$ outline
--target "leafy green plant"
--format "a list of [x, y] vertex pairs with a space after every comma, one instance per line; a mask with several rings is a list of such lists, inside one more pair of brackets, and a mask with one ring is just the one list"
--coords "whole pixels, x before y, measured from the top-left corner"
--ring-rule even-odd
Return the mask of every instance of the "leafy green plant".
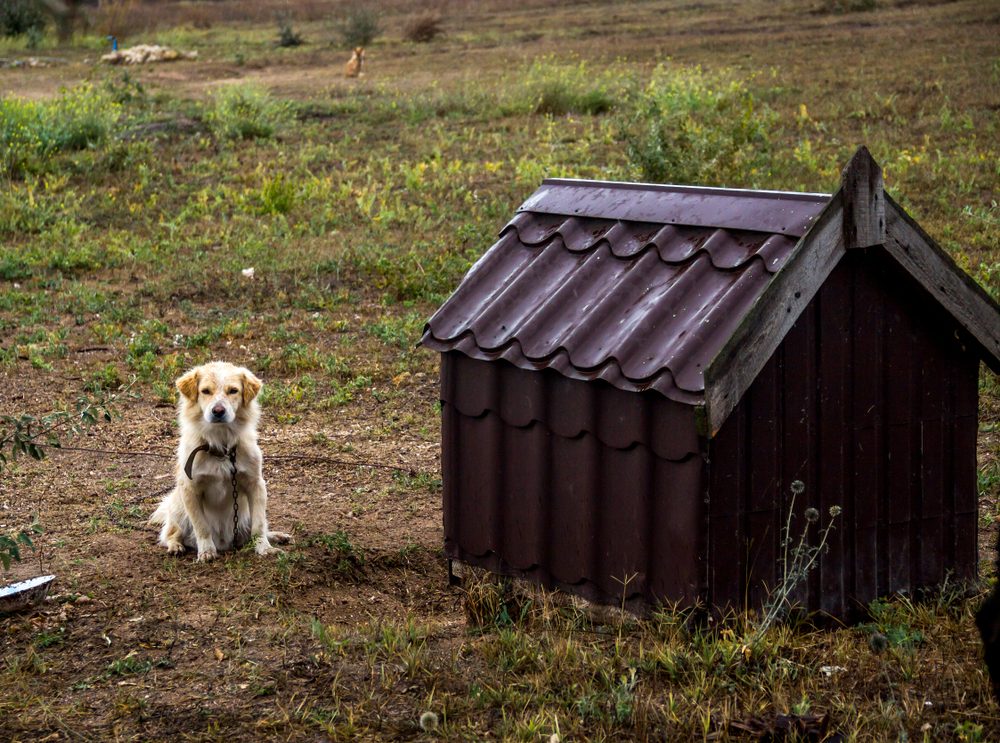
[[[36, 460], [44, 459], [46, 448], [59, 448], [61, 436], [80, 434], [101, 420], [110, 421], [112, 416], [111, 407], [114, 398], [107, 397], [95, 399], [81, 398], [76, 405], [75, 411], [59, 410], [38, 418], [28, 414], [0, 416], [0, 474], [21, 454]], [[20, 547], [33, 548], [32, 536], [42, 533], [42, 528], [36, 518], [28, 527], [0, 533], [0, 563], [6, 571], [11, 563], [21, 559]]]
[[260, 193], [262, 214], [287, 214], [295, 205], [296, 195], [295, 184], [290, 180], [286, 179], [283, 174], [279, 174], [264, 183]]
[[252, 84], [240, 84], [223, 87], [215, 93], [210, 111], [206, 114], [206, 121], [219, 139], [244, 139], [271, 138], [279, 126], [290, 119], [290, 110], [286, 103], [276, 100], [262, 87]]
[[631, 111], [620, 121], [629, 159], [644, 180], [656, 182], [693, 183], [712, 185], [756, 185], [769, 173], [771, 131], [776, 121], [776, 114], [760, 101], [743, 81], [726, 79], [703, 72], [701, 68], [685, 69], [661, 65], [654, 72], [648, 85], [637, 94]]
[[36, 517], [28, 527], [19, 530], [4, 533], [0, 531], [0, 563], [6, 571], [13, 561], [21, 561], [21, 547], [34, 548], [32, 537], [44, 532]]

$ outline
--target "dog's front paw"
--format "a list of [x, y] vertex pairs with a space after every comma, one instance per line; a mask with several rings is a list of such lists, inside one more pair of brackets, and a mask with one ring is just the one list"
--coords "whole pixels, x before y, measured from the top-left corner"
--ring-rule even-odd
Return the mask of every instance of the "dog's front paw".
[[292, 537], [289, 533], [282, 532], [268, 531], [268, 540], [273, 543], [278, 544], [288, 544], [292, 541]]
[[185, 553], [185, 545], [181, 542], [171, 542], [167, 544], [167, 551], [169, 555], [179, 555]]
[[258, 540], [255, 546], [255, 552], [259, 555], [263, 556], [283, 552], [280, 548], [274, 546], [269, 543], [268, 538]]
[[199, 550], [197, 557], [197, 562], [209, 562], [216, 559], [218, 555], [216, 549], [213, 547]]

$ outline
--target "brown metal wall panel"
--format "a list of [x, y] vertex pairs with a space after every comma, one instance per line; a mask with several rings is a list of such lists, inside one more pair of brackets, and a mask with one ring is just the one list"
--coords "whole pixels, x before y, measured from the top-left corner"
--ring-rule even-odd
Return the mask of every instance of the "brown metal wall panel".
[[504, 426], [503, 462], [518, 462], [518, 467], [507, 467], [503, 492], [503, 519], [502, 546], [491, 545], [492, 549], [501, 551], [513, 567], [526, 571], [548, 563], [549, 528], [558, 526], [549, 523], [548, 507], [550, 471], [552, 461], [551, 434], [545, 426], [536, 422], [521, 428]]
[[[482, 362], [452, 352], [442, 357], [443, 439], [452, 449], [443, 459], [446, 552], [450, 557], [570, 590], [595, 600], [618, 602], [625, 591], [630, 599], [697, 602], [702, 561], [699, 542], [704, 488], [692, 410], [654, 394], [626, 393], [607, 385], [570, 380], [550, 371], [529, 372], [501, 362]], [[659, 457], [657, 449], [677, 453], [676, 460]], [[600, 438], [586, 428], [609, 429]], [[548, 427], [551, 420], [563, 433]]]
[[747, 406], [741, 403], [734, 410], [720, 432], [709, 443], [709, 502], [707, 571], [708, 602], [720, 608], [743, 606], [745, 602], [746, 578], [746, 547], [743, 522], [746, 511], [746, 492], [748, 488]]
[[682, 462], [675, 463], [656, 458], [653, 462], [654, 493], [658, 493], [651, 506], [654, 535], [651, 541], [650, 588], [652, 595], [667, 601], [677, 601], [690, 605], [702, 599], [701, 588], [704, 562], [702, 556], [703, 499], [702, 464], [700, 457], [693, 456]]
[[699, 452], [699, 440], [695, 429], [694, 410], [652, 392], [642, 393], [627, 392], [599, 382], [584, 384], [547, 369], [530, 373], [505, 362], [488, 362], [470, 358], [457, 351], [442, 355], [442, 373], [462, 382], [442, 389], [442, 399], [452, 404], [466, 416], [477, 417], [489, 410], [498, 412], [505, 423], [518, 427], [537, 421], [542, 422], [557, 435], [571, 439], [586, 431], [596, 435], [604, 444], [616, 448], [627, 448], [638, 442], [650, 447], [656, 456], [675, 461]]
[[597, 546], [597, 503], [599, 483], [598, 470], [598, 456], [611, 453], [600, 451], [597, 440], [592, 436], [584, 434], [574, 439], [554, 438], [552, 447], [553, 475], [550, 485], [550, 520], [553, 525], [552, 538], [557, 541], [550, 552], [549, 569], [562, 581], [573, 584], [582, 582], [588, 579], [600, 585], [604, 576], [597, 574], [595, 561]]

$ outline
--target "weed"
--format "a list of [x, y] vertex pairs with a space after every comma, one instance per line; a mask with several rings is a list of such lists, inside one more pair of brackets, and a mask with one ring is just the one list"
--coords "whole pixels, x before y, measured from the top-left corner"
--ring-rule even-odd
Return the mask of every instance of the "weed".
[[153, 660], [139, 657], [136, 651], [132, 651], [125, 656], [115, 660], [108, 664], [106, 671], [109, 675], [119, 676], [136, 675], [143, 675], [147, 673], [156, 665], [162, 665], [162, 661], [154, 664]]
[[527, 617], [532, 607], [531, 600], [514, 581], [478, 571], [470, 571], [464, 576], [463, 605], [468, 622], [474, 627], [488, 630], [492, 628], [503, 628], [522, 621]]
[[312, 537], [305, 541], [307, 545], [316, 544], [322, 545], [328, 551], [332, 553], [337, 561], [334, 569], [337, 574], [346, 576], [355, 574], [365, 563], [364, 553], [353, 545], [347, 532], [337, 531], [332, 534], [325, 534]]
[[808, 541], [810, 526], [818, 522], [821, 515], [816, 508], [807, 508], [804, 513], [806, 522], [797, 542], [793, 538], [791, 528], [796, 497], [804, 492], [806, 485], [797, 479], [791, 483], [792, 497], [788, 506], [789, 512], [782, 533], [782, 580], [768, 595], [764, 603], [762, 617], [748, 645], [753, 646], [757, 644], [768, 630], [782, 617], [787, 615], [792, 606], [791, 598], [797, 586], [805, 580], [826, 548], [828, 535], [841, 511], [840, 507], [836, 506], [831, 507], [829, 513], [830, 519], [820, 532], [818, 544], [810, 545]]
[[288, 214], [295, 204], [296, 190], [293, 182], [285, 179], [281, 173], [267, 180], [261, 190], [261, 214]]
[[621, 125], [630, 161], [644, 180], [657, 182], [754, 186], [766, 179], [770, 169], [770, 146], [776, 114], [760, 101], [744, 81], [730, 80], [706, 73], [699, 68], [687, 69], [661, 65], [654, 72], [649, 84], [637, 94], [633, 108], [623, 117]]
[[33, 642], [34, 646], [39, 650], [60, 645], [64, 642], [65, 636], [65, 629], [62, 627], [52, 630], [43, 630], [36, 635]]
[[238, 84], [224, 87], [217, 91], [213, 97], [212, 106], [206, 114], [206, 120], [217, 137], [221, 139], [244, 139], [271, 138], [278, 128], [290, 120], [291, 114], [289, 107], [284, 103], [276, 100], [264, 89], [254, 84]]
[[46, 169], [53, 153], [84, 149], [106, 141], [122, 109], [107, 93], [88, 84], [83, 84], [72, 89], [65, 89], [53, 100], [40, 102], [8, 97], [0, 97], [0, 175], [19, 178], [29, 171]]

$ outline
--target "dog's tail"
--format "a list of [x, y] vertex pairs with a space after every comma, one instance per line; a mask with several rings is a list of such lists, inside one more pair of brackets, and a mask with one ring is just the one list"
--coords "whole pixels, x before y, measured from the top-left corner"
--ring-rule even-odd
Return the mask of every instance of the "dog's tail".
[[147, 522], [148, 525], [163, 525], [166, 521], [167, 511], [166, 504], [166, 500], [163, 500], [149, 518]]

